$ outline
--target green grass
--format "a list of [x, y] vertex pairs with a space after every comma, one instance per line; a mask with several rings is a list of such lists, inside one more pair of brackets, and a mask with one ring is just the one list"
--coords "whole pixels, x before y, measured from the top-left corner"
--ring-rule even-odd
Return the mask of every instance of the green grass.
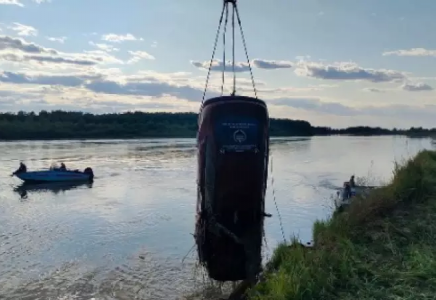
[[300, 248], [295, 240], [291, 245], [279, 245], [267, 267], [266, 280], [259, 284], [249, 292], [250, 299], [255, 300], [326, 299], [360, 300], [373, 299], [434, 299], [436, 294], [436, 151], [422, 151], [414, 158], [396, 167], [392, 181], [385, 186], [373, 191], [367, 199], [356, 199], [345, 212], [333, 216], [329, 221], [315, 223], [313, 231], [315, 248]]

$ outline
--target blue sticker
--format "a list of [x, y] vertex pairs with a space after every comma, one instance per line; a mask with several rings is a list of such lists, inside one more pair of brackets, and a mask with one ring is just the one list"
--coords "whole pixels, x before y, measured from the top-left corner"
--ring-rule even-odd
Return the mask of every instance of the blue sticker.
[[215, 132], [216, 139], [220, 150], [234, 152], [255, 151], [258, 147], [258, 132], [259, 128], [257, 119], [251, 118], [231, 117], [227, 117], [223, 118], [216, 123]]

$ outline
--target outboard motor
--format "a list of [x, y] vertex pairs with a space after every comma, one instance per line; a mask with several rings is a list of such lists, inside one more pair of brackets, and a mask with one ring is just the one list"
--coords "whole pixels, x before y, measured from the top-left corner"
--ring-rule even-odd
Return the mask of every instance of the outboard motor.
[[234, 281], [252, 278], [260, 272], [265, 200], [265, 196], [267, 185], [269, 150], [269, 117], [267, 107], [264, 101], [249, 97], [232, 95], [213, 98], [205, 101], [199, 116], [199, 131], [197, 137], [197, 147], [198, 169], [197, 180], [198, 188], [196, 228], [195, 237], [200, 261], [206, 268], [210, 277], [219, 281]]
[[91, 182], [94, 178], [94, 174], [92, 168], [88, 167], [84, 170], [84, 172], [82, 173], [89, 174], [89, 179]]

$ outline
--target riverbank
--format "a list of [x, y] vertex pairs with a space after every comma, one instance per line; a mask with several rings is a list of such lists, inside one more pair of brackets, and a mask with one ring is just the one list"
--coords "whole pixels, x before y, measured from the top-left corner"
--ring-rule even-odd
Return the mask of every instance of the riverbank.
[[295, 241], [292, 245], [282, 245], [277, 248], [267, 268], [266, 280], [250, 291], [250, 299], [262, 300], [315, 299], [341, 299], [345, 300], [360, 299], [433, 299], [436, 289], [436, 151], [422, 151], [414, 158], [395, 168], [393, 180], [387, 185], [374, 191], [365, 201], [356, 199], [344, 213], [336, 214], [328, 221], [315, 223], [313, 231], [315, 247], [311, 248], [299, 247]]

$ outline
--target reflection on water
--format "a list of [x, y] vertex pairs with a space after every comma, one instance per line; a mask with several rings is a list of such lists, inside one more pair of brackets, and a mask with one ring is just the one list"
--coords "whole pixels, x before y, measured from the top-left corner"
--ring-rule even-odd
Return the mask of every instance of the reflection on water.
[[[0, 143], [0, 269], [0, 299], [178, 299], [207, 283], [204, 274], [196, 265], [196, 252], [192, 251], [196, 194], [196, 148], [193, 139], [150, 139], [142, 140], [54, 141], [29, 141]], [[316, 137], [312, 138], [278, 138], [271, 141], [272, 170], [267, 195], [266, 210], [274, 216], [265, 220], [266, 245], [264, 253], [266, 259], [270, 257], [272, 249], [282, 240], [280, 226], [272, 196], [274, 190], [287, 238], [296, 233], [304, 242], [310, 240], [313, 221], [327, 216], [331, 211], [332, 205], [330, 197], [339, 186], [353, 174], [368, 177], [377, 183], [390, 178], [394, 161], [411, 156], [421, 149], [432, 147], [429, 139], [410, 139], [399, 137]], [[52, 161], [64, 161], [69, 168], [82, 169], [92, 167], [96, 176], [93, 185], [82, 184], [26, 185], [8, 175], [15, 170], [19, 160], [25, 161], [29, 169], [47, 168]]]
[[28, 195], [28, 192], [36, 192], [41, 193], [50, 192], [56, 195], [62, 192], [75, 189], [82, 187], [92, 188], [93, 182], [64, 182], [42, 183], [29, 183], [23, 182], [23, 183], [13, 188], [14, 192], [18, 193], [22, 199], [26, 199]]

